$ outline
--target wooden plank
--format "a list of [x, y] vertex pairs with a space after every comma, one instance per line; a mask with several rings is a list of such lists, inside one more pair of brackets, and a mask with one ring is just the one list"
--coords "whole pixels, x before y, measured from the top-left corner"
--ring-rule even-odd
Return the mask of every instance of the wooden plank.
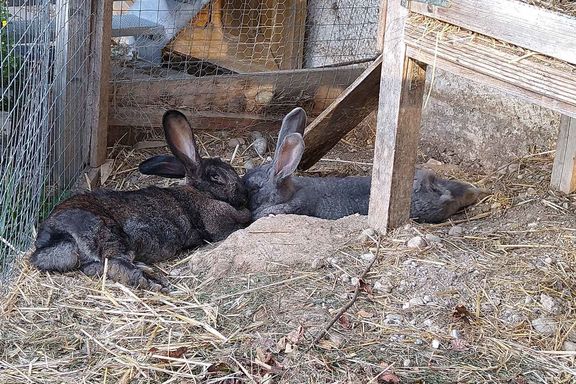
[[[110, 121], [111, 125], [119, 125], [149, 127], [158, 125], [165, 110], [171, 108], [181, 109], [196, 113], [220, 112], [230, 114], [246, 114], [277, 118], [288, 112], [296, 105], [303, 107], [308, 113], [314, 116], [320, 113], [318, 107], [328, 105], [362, 73], [364, 68], [358, 64], [344, 67], [300, 70], [237, 75], [211, 76], [197, 78], [166, 80], [130, 81], [115, 82], [111, 84], [111, 102]], [[136, 113], [131, 114], [128, 120], [126, 113], [132, 108]]]
[[389, 1], [387, 5], [387, 21], [384, 42], [378, 114], [368, 221], [371, 227], [383, 233], [406, 222], [409, 216], [421, 116], [421, 112], [425, 81], [425, 69], [406, 55], [406, 45], [404, 41], [405, 26], [409, 11], [402, 7], [399, 1]]
[[92, 0], [93, 17], [92, 28], [91, 52], [93, 52], [91, 67], [90, 85], [88, 95], [87, 106], [87, 115], [90, 122], [91, 129], [90, 142], [90, 165], [93, 167], [98, 167], [106, 161], [107, 150], [108, 116], [109, 98], [110, 62], [111, 39], [112, 7], [113, 0]]
[[284, 47], [282, 58], [280, 65], [280, 69], [286, 70], [291, 69], [299, 69], [303, 67], [304, 47], [307, 11], [307, 0], [293, 0], [287, 3], [287, 16], [283, 24], [283, 31], [280, 45]]
[[552, 188], [568, 194], [576, 191], [576, 118], [571, 118], [567, 116], [561, 116], [561, 121], [554, 164], [551, 179], [551, 186]]
[[414, 2], [410, 2], [410, 10], [420, 14], [432, 17], [509, 43], [571, 63], [576, 65], [576, 18], [551, 11], [515, 0], [451, 0], [448, 7], [443, 7]]
[[484, 42], [477, 39], [471, 39], [468, 32], [453, 32], [437, 40], [436, 33], [423, 33], [425, 28], [409, 20], [406, 30], [406, 40], [408, 56], [431, 65], [454, 73], [475, 81], [499, 88], [514, 95], [536, 104], [559, 111], [570, 116], [576, 116], [576, 68], [568, 64], [547, 65], [538, 61], [527, 59], [521, 59], [523, 54], [496, 48], [488, 45]]
[[382, 63], [382, 56], [380, 56], [339, 96], [313, 121], [307, 127], [305, 133], [305, 150], [299, 168], [305, 170], [311, 167], [327, 153], [349, 132], [374, 110], [378, 104], [380, 79]]
[[377, 40], [377, 50], [382, 51], [383, 49], [384, 37], [386, 25], [387, 4], [387, 0], [381, 0], [379, 10], [379, 17], [377, 33], [376, 42]]

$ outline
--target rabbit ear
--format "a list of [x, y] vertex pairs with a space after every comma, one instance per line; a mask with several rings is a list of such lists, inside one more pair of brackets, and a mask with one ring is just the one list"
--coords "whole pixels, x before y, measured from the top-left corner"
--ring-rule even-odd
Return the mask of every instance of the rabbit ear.
[[169, 178], [185, 178], [185, 168], [183, 163], [174, 156], [170, 155], [157, 155], [159, 156], [154, 156], [140, 163], [139, 168], [140, 173], [147, 175], [154, 175]]
[[186, 175], [193, 178], [199, 177], [201, 170], [202, 160], [197, 150], [197, 145], [194, 138], [193, 131], [187, 119], [181, 112], [174, 110], [169, 110], [164, 115], [162, 121], [166, 140], [172, 153], [182, 162], [186, 170]]
[[282, 143], [286, 137], [290, 134], [294, 133], [298, 133], [303, 136], [306, 125], [306, 120], [307, 118], [305, 110], [299, 107], [295, 108], [289, 113], [284, 117], [281, 128], [279, 134], [276, 148], [276, 152], [278, 152]]
[[286, 136], [276, 154], [273, 166], [273, 180], [277, 185], [294, 173], [302, 157], [304, 150], [304, 141], [301, 134], [297, 133], [293, 133]]

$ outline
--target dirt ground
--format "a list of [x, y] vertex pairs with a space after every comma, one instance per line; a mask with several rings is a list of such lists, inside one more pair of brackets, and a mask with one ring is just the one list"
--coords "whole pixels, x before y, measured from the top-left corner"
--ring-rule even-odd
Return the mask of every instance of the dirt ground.
[[[447, 176], [453, 176], [492, 190], [494, 194], [449, 222], [438, 225], [411, 224], [380, 237], [368, 228], [366, 217], [353, 216], [334, 221], [290, 215], [263, 218], [220, 243], [206, 246], [177, 260], [160, 264], [173, 286], [169, 296], [133, 290], [108, 281], [96, 281], [79, 274], [42, 274], [25, 264], [0, 307], [0, 383], [496, 383], [576, 383], [576, 195], [566, 196], [548, 190], [552, 160], [549, 154], [535, 154], [505, 165], [491, 174], [480, 174], [420, 157], [419, 161]], [[131, 189], [151, 184], [168, 185], [177, 182], [139, 175], [136, 165], [149, 155], [166, 151], [156, 136], [134, 147], [113, 147], [105, 184], [110, 188]], [[370, 126], [363, 132], [350, 135], [310, 172], [314, 174], [369, 174], [371, 158]], [[231, 159], [240, 173], [248, 160], [256, 164], [266, 159], [255, 154], [249, 136], [239, 139], [216, 133], [197, 137], [205, 153]], [[351, 307], [329, 328], [329, 324], [347, 304]]]

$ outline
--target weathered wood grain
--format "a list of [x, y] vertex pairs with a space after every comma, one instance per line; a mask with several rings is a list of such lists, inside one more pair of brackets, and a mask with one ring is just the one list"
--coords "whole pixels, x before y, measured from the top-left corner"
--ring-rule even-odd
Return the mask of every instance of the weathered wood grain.
[[561, 116], [561, 122], [551, 180], [551, 187], [565, 193], [571, 193], [576, 191], [576, 119], [565, 116]]
[[406, 21], [408, 17], [408, 10], [402, 7], [399, 1], [389, 1], [387, 5], [386, 29], [384, 38], [383, 57], [380, 86], [380, 92], [370, 201], [368, 218], [370, 226], [383, 233], [404, 223], [409, 217], [411, 196], [419, 136], [422, 103], [425, 81], [425, 69], [406, 55], [406, 45], [404, 39]]

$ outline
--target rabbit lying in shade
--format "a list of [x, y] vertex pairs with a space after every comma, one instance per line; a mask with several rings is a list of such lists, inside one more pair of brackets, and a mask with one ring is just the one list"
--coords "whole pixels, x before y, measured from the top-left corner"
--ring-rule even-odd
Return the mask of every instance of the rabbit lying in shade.
[[[368, 211], [371, 181], [370, 177], [293, 177], [304, 151], [303, 135], [306, 124], [306, 112], [301, 108], [295, 108], [283, 120], [274, 157], [272, 162], [250, 170], [244, 175], [243, 180], [249, 195], [249, 206], [254, 220], [272, 214], [299, 214], [328, 219], [336, 219], [356, 213], [366, 215]], [[464, 183], [440, 178], [432, 172], [417, 169], [414, 177], [410, 216], [418, 222], [436, 223], [444, 221], [462, 208], [474, 203], [487, 192]]]
[[250, 212], [243, 207], [247, 201], [246, 191], [239, 176], [230, 165], [217, 158], [200, 158], [192, 129], [183, 113], [171, 110], [163, 115], [163, 126], [167, 142], [174, 156], [156, 156], [141, 164], [140, 169], [145, 173], [171, 177], [178, 175], [187, 177], [186, 185], [167, 188], [150, 187], [133, 191], [116, 191], [100, 190], [72, 197], [59, 204], [41, 225], [35, 243], [36, 248], [29, 261], [40, 270], [61, 272], [80, 270], [90, 276], [100, 276], [104, 270], [104, 260], [108, 263], [108, 277], [112, 280], [128, 285], [154, 290], [166, 290], [166, 281], [151, 272], [151, 268], [144, 265], [173, 258], [183, 251], [197, 247], [207, 241], [219, 241], [250, 221]]

